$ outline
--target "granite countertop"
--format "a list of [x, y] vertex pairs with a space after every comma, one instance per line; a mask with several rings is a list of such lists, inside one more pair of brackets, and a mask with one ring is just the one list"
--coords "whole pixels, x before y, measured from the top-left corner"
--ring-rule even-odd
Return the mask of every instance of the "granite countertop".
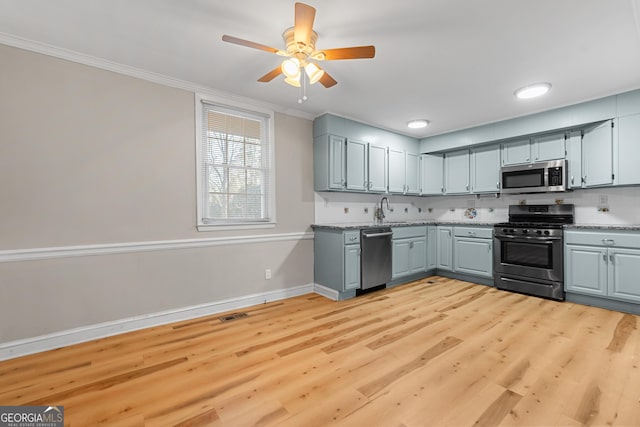
[[565, 229], [585, 229], [608, 230], [634, 231], [640, 231], [640, 224], [579, 224], [571, 224], [565, 225]]
[[391, 221], [380, 224], [374, 223], [342, 223], [320, 224], [313, 224], [310, 226], [314, 229], [325, 229], [344, 230], [368, 228], [372, 228], [385, 226], [396, 227], [403, 227], [423, 225], [441, 225], [464, 226], [492, 226], [496, 223], [490, 222], [446, 221], [424, 220], [411, 220], [409, 221], [395, 222]]

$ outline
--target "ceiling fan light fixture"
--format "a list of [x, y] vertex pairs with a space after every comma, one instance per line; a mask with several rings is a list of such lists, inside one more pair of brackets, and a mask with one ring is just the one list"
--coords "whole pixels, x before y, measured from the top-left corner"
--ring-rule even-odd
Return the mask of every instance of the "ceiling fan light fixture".
[[429, 125], [429, 121], [425, 119], [415, 119], [417, 120], [412, 120], [406, 123], [408, 128], [415, 129], [425, 128]]
[[281, 67], [283, 74], [289, 79], [297, 79], [299, 82], [300, 70], [300, 61], [296, 58], [290, 58], [283, 61]]
[[320, 69], [316, 64], [312, 63], [307, 63], [304, 68], [306, 73], [309, 78], [309, 84], [313, 84], [320, 80], [324, 74], [324, 70]]
[[529, 85], [518, 89], [513, 94], [519, 99], [529, 99], [541, 96], [547, 93], [551, 88], [551, 83], [546, 82]]
[[299, 87], [301, 86], [300, 81], [300, 74], [297, 75], [299, 76], [293, 77], [286, 77], [284, 81], [288, 84], [295, 87]]

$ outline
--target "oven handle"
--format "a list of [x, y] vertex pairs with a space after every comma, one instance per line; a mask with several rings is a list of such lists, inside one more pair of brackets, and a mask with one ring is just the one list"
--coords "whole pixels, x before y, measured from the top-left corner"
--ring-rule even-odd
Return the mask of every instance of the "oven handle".
[[521, 236], [508, 236], [504, 235], [506, 236], [495, 236], [495, 238], [500, 239], [522, 240], [533, 240], [540, 241], [546, 243], [554, 243], [551, 241], [555, 241], [562, 240], [562, 237], [543, 237]]

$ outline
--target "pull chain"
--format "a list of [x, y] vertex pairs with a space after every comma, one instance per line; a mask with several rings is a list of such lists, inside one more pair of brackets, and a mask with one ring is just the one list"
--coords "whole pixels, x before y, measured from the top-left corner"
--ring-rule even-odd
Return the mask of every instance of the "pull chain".
[[301, 104], [307, 100], [308, 99], [306, 95], [306, 80], [304, 71], [301, 70], [301, 97], [298, 101], [299, 104]]

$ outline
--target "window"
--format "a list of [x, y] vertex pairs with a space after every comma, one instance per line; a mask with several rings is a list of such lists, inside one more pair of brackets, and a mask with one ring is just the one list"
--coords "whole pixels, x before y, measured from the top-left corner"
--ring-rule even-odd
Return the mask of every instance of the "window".
[[199, 99], [196, 106], [201, 117], [197, 124], [198, 128], [199, 180], [198, 229], [209, 229], [227, 226], [272, 226], [274, 222], [273, 207], [271, 132], [272, 114], [231, 107]]

